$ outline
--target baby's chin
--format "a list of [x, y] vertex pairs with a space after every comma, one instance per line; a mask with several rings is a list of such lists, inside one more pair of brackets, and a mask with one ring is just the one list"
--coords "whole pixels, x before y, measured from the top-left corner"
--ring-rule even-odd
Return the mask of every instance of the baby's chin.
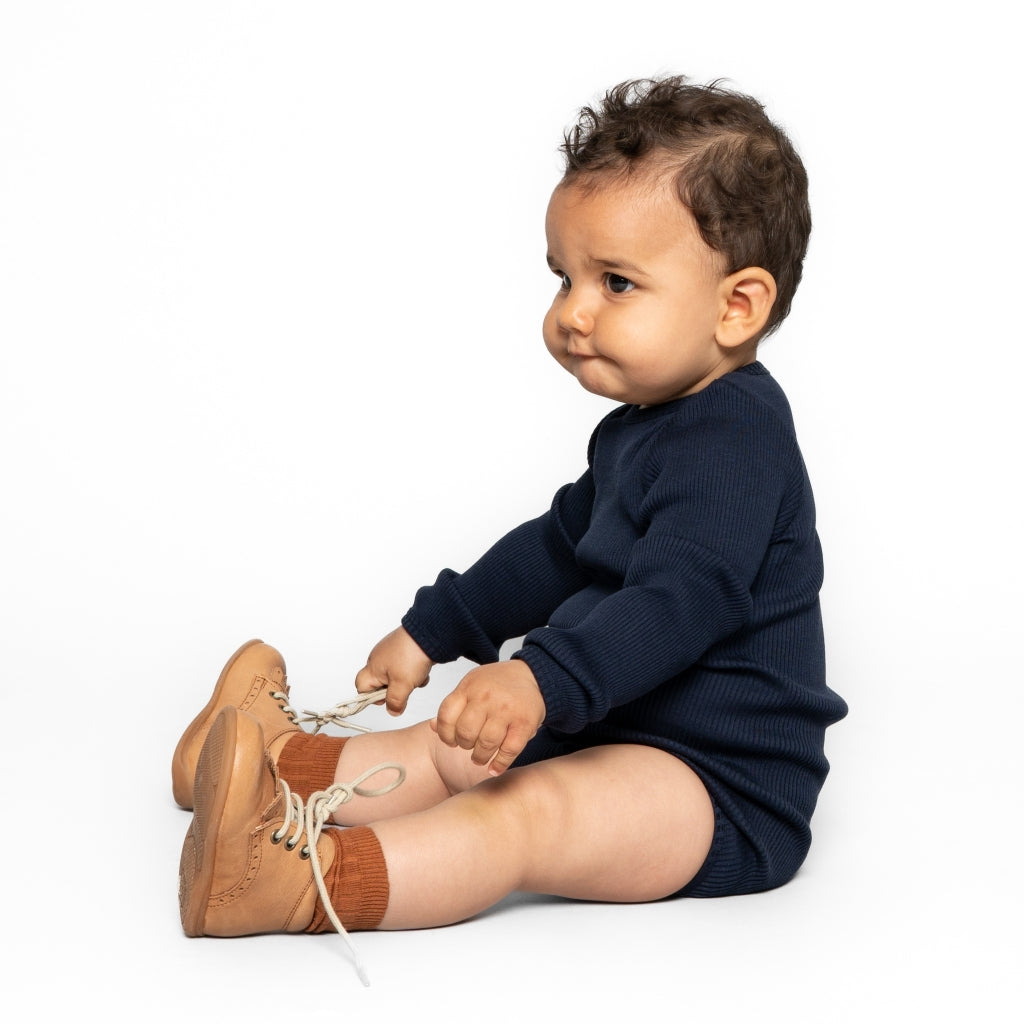
[[609, 379], [608, 369], [600, 358], [595, 356], [574, 356], [563, 362], [563, 366], [578, 382], [589, 393], [612, 400], [629, 404], [630, 400], [622, 396], [622, 388], [616, 383]]
[[624, 405], [632, 405], [643, 406], [659, 404], [668, 400], [657, 396], [653, 397], [636, 389], [632, 389], [619, 382], [611, 382], [605, 377], [601, 377], [593, 373], [581, 373], [574, 370], [570, 370], [584, 390], [590, 393]]

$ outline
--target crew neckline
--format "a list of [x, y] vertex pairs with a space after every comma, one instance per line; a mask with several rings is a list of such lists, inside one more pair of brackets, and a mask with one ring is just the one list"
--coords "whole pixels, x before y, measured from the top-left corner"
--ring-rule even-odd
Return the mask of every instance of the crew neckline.
[[649, 406], [627, 405], [623, 406], [625, 419], [632, 421], [647, 420], [669, 414], [677, 409], [683, 404], [704, 394], [707, 390], [724, 381], [735, 374], [746, 374], [756, 376], [767, 375], [770, 371], [759, 361], [755, 361], [732, 370], [713, 381], [699, 391], [670, 401]]

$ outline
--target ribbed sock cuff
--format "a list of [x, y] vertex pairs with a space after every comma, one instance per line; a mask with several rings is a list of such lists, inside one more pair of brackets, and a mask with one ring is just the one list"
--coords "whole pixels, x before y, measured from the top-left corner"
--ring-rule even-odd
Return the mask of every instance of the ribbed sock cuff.
[[312, 793], [325, 790], [334, 783], [336, 770], [341, 750], [349, 738], [297, 732], [288, 740], [277, 759], [277, 768], [280, 776], [288, 785], [290, 789], [305, 801]]
[[[351, 931], [375, 929], [381, 922], [388, 906], [389, 892], [388, 874], [382, 850], [375, 833], [369, 827], [357, 826], [349, 828], [326, 828], [322, 834], [329, 836], [336, 846], [334, 860], [324, 877], [325, 885], [334, 910], [345, 929]], [[335, 930], [318, 894], [312, 920], [306, 931], [311, 933]]]

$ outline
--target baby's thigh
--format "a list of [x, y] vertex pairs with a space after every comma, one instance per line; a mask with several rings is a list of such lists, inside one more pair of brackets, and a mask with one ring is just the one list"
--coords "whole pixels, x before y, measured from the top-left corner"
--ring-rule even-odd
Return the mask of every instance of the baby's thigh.
[[702, 781], [688, 765], [664, 751], [642, 745], [614, 744], [594, 747], [529, 765], [508, 773], [507, 784], [520, 790], [519, 796], [531, 809], [535, 847], [544, 853], [536, 858], [529, 888], [581, 899], [627, 901], [658, 899], [676, 893], [694, 878], [706, 859], [714, 833], [714, 808]]

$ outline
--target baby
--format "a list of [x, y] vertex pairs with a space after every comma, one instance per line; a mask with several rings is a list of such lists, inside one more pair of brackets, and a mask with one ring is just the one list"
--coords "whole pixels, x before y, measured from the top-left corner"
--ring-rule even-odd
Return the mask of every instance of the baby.
[[[206, 707], [186, 730], [173, 759], [175, 799], [196, 811], [182, 851], [180, 895], [183, 926], [189, 936], [432, 926], [464, 920], [518, 889], [586, 900], [637, 902], [673, 896], [735, 895], [776, 887], [791, 879], [809, 851], [811, 815], [827, 772], [825, 728], [845, 716], [846, 703], [826, 686], [819, 595], [823, 570], [813, 500], [786, 397], [757, 357], [758, 345], [786, 316], [799, 281], [811, 225], [805, 171], [793, 145], [754, 99], [724, 88], [668, 77], [620, 84], [582, 113], [564, 141], [566, 168], [546, 210], [547, 260], [558, 286], [542, 328], [547, 350], [585, 389], [617, 403], [594, 431], [583, 476], [558, 490], [547, 512], [508, 533], [462, 574], [447, 569], [418, 593], [398, 628], [377, 643], [355, 681], [363, 703], [382, 699], [397, 716], [436, 664], [465, 657], [478, 663], [444, 699], [434, 721], [347, 738], [306, 732], [289, 704], [284, 662], [274, 649], [254, 640], [229, 660]], [[497, 660], [502, 643], [523, 637], [510, 660]], [[340, 707], [320, 720], [341, 721], [351, 708]]]

